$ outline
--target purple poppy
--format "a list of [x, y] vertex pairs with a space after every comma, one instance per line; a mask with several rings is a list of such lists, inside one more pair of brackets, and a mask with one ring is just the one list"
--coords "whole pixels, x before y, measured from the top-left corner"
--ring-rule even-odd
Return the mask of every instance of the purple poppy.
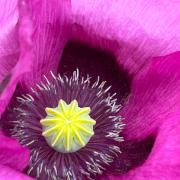
[[179, 100], [180, 84], [180, 36], [179, 9], [180, 5], [179, 1], [113, 1], [109, 2], [88, 0], [85, 4], [82, 0], [75, 1], [43, 0], [2, 0], [0, 4], [2, 9], [0, 13], [0, 83], [1, 142], [0, 147], [1, 156], [0, 171], [1, 179], [85, 179], [176, 179], [180, 177], [180, 126], [179, 121], [180, 115], [179, 110], [180, 104]]

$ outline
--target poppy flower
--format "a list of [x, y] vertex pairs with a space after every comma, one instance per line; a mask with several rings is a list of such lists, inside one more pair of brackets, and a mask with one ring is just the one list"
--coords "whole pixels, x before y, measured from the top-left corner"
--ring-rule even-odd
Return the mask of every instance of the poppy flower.
[[1, 152], [0, 175], [3, 179], [88, 179], [177, 179], [180, 175], [179, 141], [180, 137], [179, 110], [180, 104], [179, 100], [180, 74], [179, 68], [180, 64], [180, 47], [179, 24], [178, 20], [180, 3], [176, 1], [153, 1], [149, 2], [139, 1], [113, 1], [109, 2], [99, 1], [60, 1], [56, 0], [50, 1], [35, 1], [1, 0], [0, 22], [1, 26], [0, 33], [0, 79], [0, 83], [1, 143], [0, 148]]

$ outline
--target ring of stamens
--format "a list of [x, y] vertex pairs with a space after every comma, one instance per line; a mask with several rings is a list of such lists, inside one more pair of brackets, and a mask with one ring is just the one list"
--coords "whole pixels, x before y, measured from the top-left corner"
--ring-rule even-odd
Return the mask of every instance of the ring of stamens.
[[[78, 70], [76, 70], [71, 77], [58, 75], [56, 77], [51, 71], [51, 75], [49, 78], [45, 77], [45, 81], [38, 84], [33, 88], [30, 94], [24, 94], [17, 98], [17, 103], [8, 109], [8, 115], [3, 122], [7, 122], [3, 125], [5, 128], [10, 127], [10, 134], [17, 139], [24, 146], [30, 148], [30, 161], [27, 174], [39, 180], [50, 179], [95, 179], [97, 175], [100, 175], [104, 172], [108, 173], [114, 169], [114, 172], [119, 172], [119, 168], [117, 169], [116, 165], [120, 163], [115, 160], [121, 159], [120, 142], [124, 140], [120, 135], [124, 125], [122, 122], [122, 117], [118, 114], [122, 106], [117, 104], [117, 99], [115, 99], [115, 94], [111, 95], [109, 91], [109, 87], [105, 86], [105, 82], [101, 82], [98, 76], [97, 81], [91, 81], [88, 74], [87, 77], [81, 76]], [[90, 108], [86, 115], [80, 116], [79, 122], [75, 127], [75, 131], [71, 129], [72, 130], [69, 137], [73, 136], [72, 145], [68, 152], [66, 141], [68, 139], [67, 132], [63, 130], [65, 134], [61, 135], [62, 125], [51, 133], [45, 136], [41, 134], [57, 125], [59, 121], [64, 120], [56, 116], [58, 114], [63, 115], [60, 105], [65, 107], [65, 111], [68, 115], [69, 107], [73, 100], [77, 101], [76, 106], [77, 113], [85, 107], [90, 107]], [[80, 140], [82, 139], [85, 144], [88, 140], [88, 135], [82, 131], [82, 127], [95, 133], [90, 138], [89, 142], [82, 148]], [[66, 125], [71, 123], [72, 119], [66, 115]], [[88, 123], [90, 118], [96, 121], [91, 123], [86, 124], [88, 116]], [[57, 139], [57, 143], [52, 144], [54, 139]], [[55, 110], [55, 115], [53, 114], [51, 110]], [[62, 99], [68, 104], [62, 103]], [[86, 117], [86, 122], [84, 122], [84, 117]], [[80, 135], [77, 136], [76, 130]], [[50, 113], [47, 112], [50, 108]], [[57, 136], [59, 131], [60, 135]], [[50, 119], [50, 121], [44, 121]]]

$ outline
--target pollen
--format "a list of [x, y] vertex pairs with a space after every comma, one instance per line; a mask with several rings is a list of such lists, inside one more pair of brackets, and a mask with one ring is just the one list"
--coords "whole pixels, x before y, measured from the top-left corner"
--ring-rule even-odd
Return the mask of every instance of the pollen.
[[59, 152], [66, 153], [75, 152], [77, 151], [86, 145], [94, 134], [93, 126], [96, 124], [96, 121], [89, 116], [91, 115], [89, 115], [91, 111], [90, 107], [79, 107], [78, 104], [77, 100], [73, 100], [70, 104], [67, 104], [64, 100], [60, 99], [57, 107], [56, 108], [52, 108], [46, 107], [45, 110], [47, 114], [47, 115], [44, 119], [40, 120], [40, 122], [42, 126], [42, 130], [43, 130], [42, 134], [45, 138], [48, 144], [54, 149]]

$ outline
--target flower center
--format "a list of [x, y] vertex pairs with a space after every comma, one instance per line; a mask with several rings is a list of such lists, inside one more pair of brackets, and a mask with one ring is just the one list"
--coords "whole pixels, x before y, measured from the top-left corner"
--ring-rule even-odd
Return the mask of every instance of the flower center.
[[59, 152], [66, 153], [73, 152], [77, 151], [86, 145], [94, 134], [93, 127], [96, 123], [96, 121], [89, 116], [91, 109], [88, 107], [79, 108], [78, 103], [75, 99], [68, 105], [66, 102], [61, 99], [59, 102], [58, 106], [55, 108], [45, 108], [45, 110], [47, 114], [46, 118], [41, 120], [40, 122], [43, 128], [43, 132], [42, 134], [45, 138], [48, 144], [54, 149]]

